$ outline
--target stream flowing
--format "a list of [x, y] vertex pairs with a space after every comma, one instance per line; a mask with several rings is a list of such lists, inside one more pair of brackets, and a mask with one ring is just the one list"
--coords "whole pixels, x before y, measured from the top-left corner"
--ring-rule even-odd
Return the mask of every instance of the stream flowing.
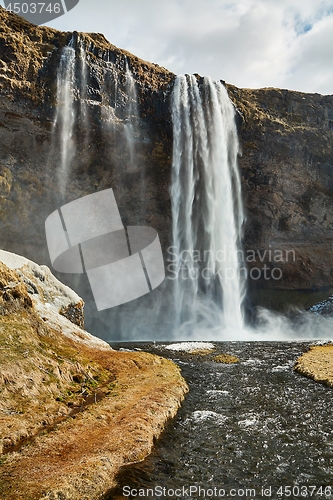
[[[170, 492], [165, 498], [189, 498], [183, 491], [191, 486], [204, 489], [208, 498], [265, 498], [262, 489], [271, 490], [270, 498], [333, 498], [333, 462], [332, 389], [317, 383], [294, 372], [293, 367], [297, 358], [309, 348], [309, 342], [226, 342], [215, 343], [216, 349], [213, 355], [202, 356], [166, 350], [164, 346], [156, 344], [129, 344], [121, 347], [141, 349], [173, 359], [180, 367], [190, 390], [177, 416], [168, 426], [149, 457], [139, 464], [125, 467], [119, 477], [119, 488], [108, 496], [109, 500], [124, 492], [123, 487], [129, 486], [133, 489], [146, 491], [153, 489], [155, 494], [149, 498], [160, 498], [158, 487], [163, 487]], [[234, 364], [215, 363], [212, 357], [223, 352], [239, 357], [239, 362]], [[193, 490], [192, 498], [198, 499], [204, 497]], [[177, 490], [182, 490], [181, 497], [170, 493]], [[213, 492], [215, 487], [217, 494], [209, 496], [207, 492]]]

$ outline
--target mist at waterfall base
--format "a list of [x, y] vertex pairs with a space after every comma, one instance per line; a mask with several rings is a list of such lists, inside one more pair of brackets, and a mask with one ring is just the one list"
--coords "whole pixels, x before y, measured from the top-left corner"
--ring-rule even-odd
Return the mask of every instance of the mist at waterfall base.
[[[167, 275], [163, 284], [154, 291], [139, 299], [105, 311], [98, 311], [86, 276], [57, 274], [59, 278], [78, 292], [85, 301], [86, 330], [108, 341], [215, 340], [263, 340], [332, 339], [333, 319], [305, 311], [293, 310], [286, 316], [261, 307], [252, 308], [245, 278], [241, 270], [246, 264], [240, 259], [244, 219], [240, 178], [237, 161], [239, 150], [234, 108], [223, 85], [210, 79], [186, 75], [177, 77], [167, 98], [170, 102], [173, 127], [173, 155], [170, 191], [172, 215], [172, 247], [175, 255], [187, 254], [185, 265], [181, 258], [171, 259], [172, 273], [168, 272], [169, 252], [164, 252]], [[73, 132], [79, 120], [85, 128], [85, 150], [89, 151], [89, 113], [94, 113], [97, 107], [90, 97], [89, 80], [86, 48], [80, 38], [73, 38], [61, 52], [57, 82], [57, 108], [53, 129], [53, 153], [60, 151], [58, 174], [59, 205], [66, 201], [66, 187], [76, 174], [71, 169], [78, 146], [74, 144]], [[110, 143], [116, 144], [125, 151], [123, 169], [125, 173], [139, 172], [137, 179], [141, 192], [141, 206], [136, 207], [138, 219], [145, 226], [145, 170], [139, 150], [143, 138], [140, 129], [140, 110], [135, 82], [126, 57], [115, 62], [107, 53], [104, 60], [106, 102], [101, 103], [100, 107], [106, 130], [110, 135]], [[220, 248], [228, 248], [230, 258], [225, 262], [215, 259]], [[203, 262], [194, 258], [195, 252], [207, 253], [208, 259]], [[117, 189], [125, 188], [126, 178], [125, 174], [120, 180], [125, 184]], [[233, 279], [224, 279], [231, 269]], [[195, 280], [188, 277], [194, 270]], [[91, 192], [98, 191], [97, 185]]]

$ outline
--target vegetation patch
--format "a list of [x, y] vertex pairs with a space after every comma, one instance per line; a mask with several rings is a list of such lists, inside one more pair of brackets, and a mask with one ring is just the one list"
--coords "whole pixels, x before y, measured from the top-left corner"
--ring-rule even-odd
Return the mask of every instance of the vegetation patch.
[[235, 356], [229, 354], [225, 354], [223, 353], [214, 357], [213, 360], [214, 361], [218, 363], [222, 363], [229, 364], [238, 363], [240, 359]]
[[189, 351], [189, 354], [201, 356], [206, 356], [212, 353], [215, 349], [211, 349], [207, 348], [208, 349], [196, 349]]
[[311, 346], [308, 352], [299, 357], [293, 369], [300, 374], [309, 377], [315, 381], [333, 388], [333, 344], [328, 344], [330, 345]]
[[[187, 389], [178, 367], [169, 360], [143, 352], [118, 352], [97, 343], [86, 344], [62, 334], [61, 327], [44, 320], [39, 314], [27, 290], [23, 273], [12, 271], [0, 262], [0, 497], [9, 500], [33, 500], [39, 498], [97, 499], [114, 485], [116, 473], [123, 464], [142, 459], [148, 454], [167, 420], [175, 415]], [[76, 331], [78, 326], [68, 322]]]

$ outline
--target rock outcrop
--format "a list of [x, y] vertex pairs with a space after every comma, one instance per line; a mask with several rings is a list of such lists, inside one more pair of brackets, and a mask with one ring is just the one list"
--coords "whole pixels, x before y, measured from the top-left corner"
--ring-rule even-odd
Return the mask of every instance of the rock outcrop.
[[[168, 418], [174, 416], [188, 388], [178, 369], [171, 361], [145, 353], [113, 351], [108, 344], [84, 331], [77, 323], [83, 324], [83, 302], [76, 294], [53, 277], [49, 270], [19, 256], [0, 251], [0, 496], [6, 500], [60, 498], [78, 500], [98, 498], [115, 485], [115, 476], [123, 464], [140, 460], [148, 454]], [[6, 267], [4, 261], [13, 268]]]
[[[3, 249], [18, 252], [50, 266], [44, 232], [44, 224], [46, 217], [63, 203], [96, 191], [113, 187], [124, 225], [146, 225], [154, 227], [160, 235], [164, 253], [171, 242], [170, 180], [172, 155], [172, 129], [170, 101], [175, 75], [155, 64], [148, 63], [112, 45], [100, 34], [62, 33], [49, 28], [35, 26], [0, 9], [0, 193], [0, 233]], [[249, 269], [258, 268], [261, 272], [254, 271], [249, 281], [251, 286], [310, 290], [333, 285], [332, 231], [333, 227], [333, 97], [275, 89], [240, 89], [227, 84], [228, 92], [238, 111], [239, 134], [242, 150], [240, 160], [246, 216], [244, 243]], [[76, 59], [74, 72], [76, 120], [72, 138], [73, 156], [65, 194], [61, 195], [58, 188], [60, 155], [59, 137], [53, 125], [57, 110], [57, 76], [62, 48], [69, 43], [76, 47]], [[126, 147], [126, 127], [131, 96], [127, 74], [128, 69], [132, 74], [137, 100], [137, 126], [131, 130], [136, 159], [133, 166], [130, 148]], [[262, 270], [265, 264], [267, 268], [266, 275]], [[86, 54], [82, 60], [82, 46]]]
[[[77, 323], [83, 323], [83, 301], [73, 292], [56, 280], [45, 266], [39, 266], [21, 257], [0, 251], [0, 497], [7, 500], [65, 498], [73, 500], [97, 499], [115, 485], [115, 476], [122, 465], [140, 460], [148, 454], [168, 419], [175, 415], [187, 389], [178, 369], [171, 361], [142, 352], [120, 352], [112, 350], [108, 344], [84, 331]], [[6, 261], [14, 270], [1, 261]]]
[[[47, 266], [40, 266], [24, 257], [6, 251], [0, 250], [0, 261], [10, 269], [15, 270], [20, 279], [26, 287], [38, 312], [50, 322], [52, 314], [64, 332], [66, 330], [65, 323], [60, 325], [61, 318], [59, 318], [59, 314], [65, 317], [80, 328], [80, 333], [79, 338], [74, 338], [75, 341], [82, 337], [81, 329], [84, 329], [84, 305], [83, 301], [75, 292], [55, 278]], [[86, 341], [92, 340], [93, 344], [98, 344], [102, 347], [108, 348], [108, 344], [101, 342], [87, 333], [86, 337]], [[17, 285], [15, 281], [10, 285], [13, 290]], [[70, 325], [72, 331], [74, 326]], [[22, 286], [19, 281], [18, 286]]]

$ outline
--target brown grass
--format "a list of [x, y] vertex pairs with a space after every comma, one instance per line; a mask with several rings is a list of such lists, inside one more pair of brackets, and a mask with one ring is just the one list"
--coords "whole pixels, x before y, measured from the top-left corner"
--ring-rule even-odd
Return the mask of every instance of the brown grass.
[[322, 346], [314, 346], [310, 347], [309, 351], [302, 355], [297, 361], [294, 368], [297, 372], [314, 380], [314, 381], [322, 383], [330, 387], [333, 387], [333, 345], [326, 345]]
[[213, 361], [220, 363], [231, 364], [240, 362], [239, 361], [239, 359], [235, 356], [227, 354], [219, 354], [213, 358]]
[[[20, 283], [18, 275], [0, 263], [0, 454], [0, 497], [9, 500], [64, 499], [91, 500], [97, 498], [114, 485], [115, 474], [123, 464], [142, 460], [150, 451], [155, 440], [160, 434], [167, 419], [175, 415], [187, 389], [178, 369], [171, 361], [142, 352], [122, 352], [102, 350], [72, 340], [50, 327], [37, 314], [24, 284]], [[101, 400], [95, 403], [94, 394], [98, 394]], [[89, 405], [84, 407], [84, 398]]]

